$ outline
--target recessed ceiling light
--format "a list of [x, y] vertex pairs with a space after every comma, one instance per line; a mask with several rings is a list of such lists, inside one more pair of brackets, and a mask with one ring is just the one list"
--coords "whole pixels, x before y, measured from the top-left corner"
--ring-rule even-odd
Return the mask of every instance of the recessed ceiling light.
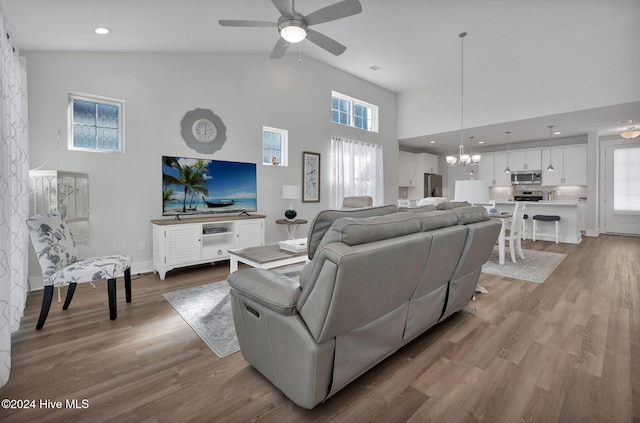
[[484, 144], [484, 141], [479, 141], [478, 144]]
[[105, 27], [99, 27], [95, 29], [95, 33], [101, 35], [105, 35], [109, 33], [110, 33], [111, 30], [109, 28]]
[[432, 141], [434, 140], [430, 141], [430, 144], [435, 144], [436, 142], [437, 141]]
[[562, 133], [560, 131], [556, 131], [552, 134], [556, 135], [560, 135]]

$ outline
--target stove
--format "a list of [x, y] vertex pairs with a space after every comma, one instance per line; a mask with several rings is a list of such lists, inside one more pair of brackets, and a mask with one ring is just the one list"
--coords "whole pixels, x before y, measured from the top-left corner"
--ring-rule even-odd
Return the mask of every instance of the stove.
[[514, 195], [514, 200], [517, 201], [527, 201], [534, 202], [541, 201], [543, 198], [543, 192], [541, 191], [517, 191]]

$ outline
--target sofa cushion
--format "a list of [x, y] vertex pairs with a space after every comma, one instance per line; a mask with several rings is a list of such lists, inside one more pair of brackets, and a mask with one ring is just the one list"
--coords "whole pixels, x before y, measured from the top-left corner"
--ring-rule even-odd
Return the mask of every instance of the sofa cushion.
[[420, 221], [415, 214], [408, 212], [399, 212], [394, 214], [364, 218], [342, 218], [335, 221], [325, 235], [320, 245], [325, 245], [332, 242], [341, 242], [347, 245], [351, 246], [373, 242], [403, 236], [413, 233], [420, 232]]
[[309, 228], [307, 244], [308, 244], [308, 258], [312, 259], [320, 243], [326, 232], [337, 219], [344, 217], [351, 217], [355, 218], [377, 216], [385, 215], [398, 212], [398, 208], [394, 205], [383, 206], [364, 209], [346, 210], [325, 210], [320, 212], [316, 215]]
[[436, 205], [432, 204], [428, 205], [419, 206], [413, 207], [401, 207], [400, 206], [399, 211], [404, 212], [408, 211], [416, 213], [422, 213], [429, 212], [437, 210]]
[[437, 209], [440, 210], [449, 210], [461, 207], [471, 206], [469, 205], [471, 204], [465, 201], [460, 201], [462, 202], [444, 202], [437, 205]]
[[489, 220], [489, 216], [487, 211], [485, 207], [481, 206], [469, 206], [465, 207], [461, 207], [451, 210], [458, 215], [459, 223], [463, 225], [484, 221]]
[[439, 210], [426, 213], [420, 213], [416, 215], [420, 218], [421, 230], [424, 232], [456, 225], [459, 223], [459, 215], [452, 210]]

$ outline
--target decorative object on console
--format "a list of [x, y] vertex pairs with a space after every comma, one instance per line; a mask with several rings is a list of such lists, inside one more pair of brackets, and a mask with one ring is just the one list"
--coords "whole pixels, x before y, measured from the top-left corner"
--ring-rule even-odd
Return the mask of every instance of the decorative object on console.
[[201, 153], [206, 153], [210, 154], [222, 148], [226, 138], [226, 128], [221, 119], [210, 110], [197, 108], [186, 113], [181, 122], [181, 134], [187, 146]]
[[488, 182], [483, 180], [457, 180], [455, 183], [455, 190], [454, 201], [466, 201], [472, 204], [478, 204], [478, 205], [490, 203], [489, 190]]
[[454, 156], [446, 156], [446, 161], [449, 166], [464, 166], [476, 164], [480, 162], [481, 158], [480, 154], [471, 155], [469, 154], [465, 154], [464, 141], [464, 39], [467, 35], [467, 32], [463, 32], [458, 35], [461, 41], [461, 106], [460, 119], [461, 123], [459, 153], [458, 157]]
[[271, 53], [270, 58], [275, 59], [281, 58], [285, 53], [290, 43], [297, 43], [307, 39], [318, 46], [337, 56], [345, 51], [346, 47], [329, 37], [309, 28], [309, 26], [336, 20], [357, 14], [363, 10], [359, 0], [344, 0], [316, 11], [305, 16], [295, 10], [295, 0], [290, 4], [288, 0], [273, 1], [281, 15], [277, 22], [272, 22], [248, 20], [219, 20], [220, 26], [243, 27], [277, 27], [280, 37]]
[[286, 199], [291, 200], [288, 208], [284, 214], [287, 220], [293, 221], [297, 215], [297, 213], [293, 207], [292, 200], [300, 199], [300, 186], [296, 185], [282, 185], [282, 198], [286, 200]]
[[550, 159], [549, 164], [546, 170], [550, 172], [555, 170], [551, 162], [551, 147], [552, 131], [553, 125], [550, 125], [548, 126], [549, 130], [549, 161]]
[[320, 202], [320, 154], [311, 152], [303, 152], [303, 193], [302, 202]]

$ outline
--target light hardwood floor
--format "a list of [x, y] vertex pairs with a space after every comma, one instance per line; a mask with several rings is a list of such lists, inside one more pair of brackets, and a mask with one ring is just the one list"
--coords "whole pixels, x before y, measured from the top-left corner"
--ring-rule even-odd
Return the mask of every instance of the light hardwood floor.
[[[461, 312], [422, 335], [355, 381], [329, 400], [312, 410], [298, 408], [244, 361], [240, 352], [219, 360], [164, 299], [161, 293], [226, 278], [228, 263], [171, 271], [163, 282], [153, 274], [133, 279], [133, 303], [125, 304], [122, 282], [118, 281], [118, 320], [109, 321], [105, 282], [93, 290], [87, 283], [79, 286], [70, 308], [63, 312], [55, 301], [43, 331], [35, 331], [42, 292], [30, 293], [21, 328], [13, 337], [11, 379], [0, 391], [0, 398], [63, 401], [63, 409], [0, 410], [0, 420], [15, 422], [243, 422], [247, 421], [274, 422], [475, 422], [640, 422], [640, 238], [605, 235], [586, 239], [579, 245], [524, 242], [524, 248], [569, 253], [567, 257], [543, 285], [483, 274], [480, 281], [490, 292], [479, 296], [468, 307], [471, 312]], [[65, 400], [89, 400], [87, 409], [64, 409]]]

